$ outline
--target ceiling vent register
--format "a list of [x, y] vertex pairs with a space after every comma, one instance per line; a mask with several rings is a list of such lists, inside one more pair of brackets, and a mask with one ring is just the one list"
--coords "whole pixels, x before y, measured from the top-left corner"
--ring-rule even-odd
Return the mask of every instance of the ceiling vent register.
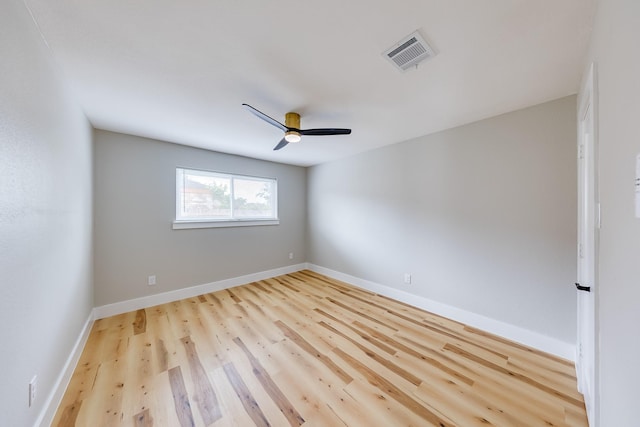
[[435, 56], [435, 52], [420, 35], [417, 31], [416, 31], [395, 44], [394, 46], [383, 53], [386, 58], [400, 70], [405, 71], [410, 68], [425, 60]]

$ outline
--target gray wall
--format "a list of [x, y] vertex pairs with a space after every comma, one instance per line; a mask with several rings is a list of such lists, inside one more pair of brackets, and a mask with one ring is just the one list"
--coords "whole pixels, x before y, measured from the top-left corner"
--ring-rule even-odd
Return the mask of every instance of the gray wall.
[[638, 387], [640, 383], [640, 370], [637, 363], [640, 355], [640, 342], [637, 329], [640, 322], [640, 219], [634, 217], [635, 156], [640, 154], [640, 140], [638, 129], [640, 114], [640, 60], [636, 54], [640, 32], [640, 3], [632, 0], [599, 1], [592, 38], [590, 61], [595, 61], [598, 69], [599, 103], [599, 177], [602, 224], [600, 235], [599, 283], [596, 292], [600, 346], [598, 369], [600, 421], [599, 426], [638, 426]]
[[[274, 163], [219, 153], [121, 134], [97, 130], [95, 134], [95, 304], [98, 306], [281, 267], [305, 261], [306, 181], [306, 168]], [[175, 215], [175, 170], [176, 166], [274, 178], [278, 179], [278, 189], [280, 225], [268, 226], [175, 230], [171, 228]], [[157, 275], [157, 286], [147, 286], [148, 275]], [[287, 258], [290, 252], [294, 252], [294, 260]]]
[[[91, 128], [77, 105], [69, 98], [67, 89], [23, 2], [18, 0], [2, 0], [0, 6], [0, 331], [2, 378], [0, 382], [0, 426], [31, 426], [40, 414], [92, 309], [91, 174]], [[28, 383], [35, 373], [38, 377], [38, 389], [35, 405], [28, 408]]]
[[[574, 280], [576, 260], [576, 98], [572, 96], [537, 106], [311, 168], [308, 175], [308, 259], [311, 263], [402, 290], [553, 337], [568, 343], [575, 342], [576, 317]], [[413, 285], [402, 284], [403, 272], [412, 273]]]

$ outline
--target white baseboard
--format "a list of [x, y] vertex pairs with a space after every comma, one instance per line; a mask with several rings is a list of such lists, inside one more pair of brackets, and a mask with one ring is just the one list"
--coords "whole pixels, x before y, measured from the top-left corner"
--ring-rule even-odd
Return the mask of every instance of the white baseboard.
[[417, 307], [433, 313], [468, 325], [536, 349], [571, 361], [575, 361], [576, 346], [536, 332], [445, 304], [420, 296], [333, 270], [323, 267], [308, 263], [308, 269], [327, 276], [397, 300]]
[[167, 292], [138, 298], [102, 306], [94, 308], [95, 319], [99, 319], [157, 305], [171, 302], [241, 285], [252, 282], [266, 279], [302, 270], [307, 267], [307, 263], [301, 263], [237, 277]]
[[45, 403], [43, 410], [40, 415], [33, 426], [47, 427], [51, 425], [57, 410], [79, 360], [90, 333], [94, 320], [93, 310], [89, 315], [80, 334], [77, 339], [63, 369], [56, 380], [54, 386]]

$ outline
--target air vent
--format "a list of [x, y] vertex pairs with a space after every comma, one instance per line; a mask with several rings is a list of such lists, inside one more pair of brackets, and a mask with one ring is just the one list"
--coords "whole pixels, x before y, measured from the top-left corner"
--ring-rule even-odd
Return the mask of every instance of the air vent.
[[416, 31], [403, 39], [397, 43], [391, 48], [384, 52], [383, 55], [398, 68], [403, 71], [405, 71], [420, 62], [431, 57], [435, 56], [435, 52]]

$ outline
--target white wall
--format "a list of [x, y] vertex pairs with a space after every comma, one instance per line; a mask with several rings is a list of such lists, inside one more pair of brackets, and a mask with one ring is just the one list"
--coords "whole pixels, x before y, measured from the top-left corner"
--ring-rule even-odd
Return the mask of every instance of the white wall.
[[[4, 0], [0, 4], [0, 331], [2, 378], [0, 382], [0, 426], [31, 426], [45, 409], [45, 405], [88, 318], [92, 307], [92, 248], [91, 225], [92, 217], [91, 128], [77, 105], [71, 100], [47, 48], [42, 41], [22, 1]], [[35, 373], [38, 377], [38, 390], [35, 405], [28, 408], [28, 383]]]
[[639, 425], [638, 403], [640, 344], [638, 329], [640, 322], [640, 219], [634, 217], [634, 196], [635, 158], [640, 152], [638, 125], [640, 118], [640, 59], [637, 54], [640, 37], [640, 2], [633, 0], [608, 0], [599, 2], [594, 26], [589, 63], [594, 60], [597, 68], [599, 92], [599, 177], [602, 224], [600, 235], [599, 281], [597, 291], [600, 350], [598, 383], [599, 391], [600, 427]]
[[[308, 259], [311, 263], [366, 280], [406, 291], [425, 298], [497, 320], [575, 345], [576, 314], [574, 280], [576, 259], [576, 98], [572, 96], [541, 105], [311, 168], [308, 175]], [[404, 271], [412, 274], [413, 283], [409, 286], [402, 283]]]
[[[95, 304], [99, 306], [236, 277], [305, 262], [306, 168], [240, 157], [111, 132], [96, 130], [95, 138]], [[172, 222], [175, 218], [175, 170], [178, 166], [278, 179], [278, 192], [280, 225], [268, 226], [172, 230]], [[147, 285], [148, 275], [157, 275], [157, 285], [152, 287]], [[289, 252], [294, 252], [294, 260], [289, 260]]]

